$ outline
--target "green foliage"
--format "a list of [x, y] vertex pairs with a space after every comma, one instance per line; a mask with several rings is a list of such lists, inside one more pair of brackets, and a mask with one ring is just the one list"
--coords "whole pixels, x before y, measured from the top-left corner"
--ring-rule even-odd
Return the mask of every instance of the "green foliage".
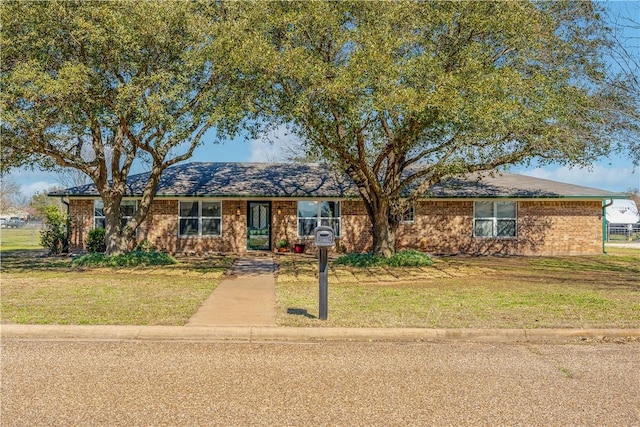
[[606, 69], [602, 53], [608, 45], [608, 34], [597, 4], [590, 2], [485, 2], [481, 1], [383, 2], [317, 1], [233, 3], [228, 7], [237, 14], [238, 26], [244, 29], [243, 37], [237, 39], [233, 55], [245, 64], [246, 85], [258, 84], [264, 97], [258, 100], [264, 121], [284, 126], [301, 139], [308, 155], [320, 157], [353, 179], [364, 200], [373, 226], [373, 249], [376, 254], [392, 255], [398, 222], [410, 202], [424, 195], [432, 186], [463, 173], [485, 173], [536, 160], [542, 163], [588, 164], [609, 149], [633, 118], [615, 113], [624, 102], [602, 79]]
[[153, 245], [146, 239], [142, 241], [136, 246], [136, 251], [147, 252], [154, 252], [158, 249]]
[[44, 2], [3, 2], [0, 47], [2, 54], [2, 71], [0, 75], [0, 124], [2, 136], [2, 169], [26, 165], [47, 167], [75, 168], [91, 179], [107, 206], [117, 206], [121, 200], [132, 165], [140, 160], [149, 162], [149, 174], [135, 215], [123, 225], [116, 208], [104, 210], [109, 235], [107, 253], [122, 253], [135, 229], [145, 219], [161, 174], [166, 168], [191, 157], [206, 131], [215, 126], [215, 136], [222, 138], [234, 133], [246, 110], [238, 105], [248, 100], [228, 86], [231, 77], [228, 47], [218, 36], [228, 32], [222, 5], [216, 2], [138, 2], [134, 1], [84, 2], [51, 0]]
[[388, 258], [370, 253], [353, 253], [341, 256], [332, 263], [339, 265], [347, 265], [355, 267], [372, 267], [379, 266], [402, 267], [410, 267], [429, 266], [433, 264], [431, 257], [427, 254], [418, 251], [410, 250], [396, 252], [392, 257]]
[[76, 266], [94, 266], [117, 267], [151, 266], [170, 265], [177, 264], [177, 260], [169, 255], [162, 252], [136, 250], [124, 254], [113, 256], [107, 256], [103, 253], [92, 253], [74, 258], [72, 265]]
[[[35, 211], [35, 215], [32, 216], [37, 219], [45, 219], [47, 214], [47, 208], [50, 206], [55, 206], [59, 211], [64, 212], [66, 209], [66, 207], [58, 197], [48, 197], [46, 193], [35, 193], [30, 200], [29, 204]], [[57, 188], [52, 188], [48, 191], [57, 190]]]
[[69, 245], [67, 232], [68, 228], [68, 219], [67, 215], [60, 211], [57, 206], [46, 206], [44, 209], [45, 229], [41, 233], [40, 244], [48, 250], [50, 254], [59, 254], [64, 252], [68, 252]]
[[104, 253], [106, 250], [106, 236], [104, 228], [95, 228], [90, 230], [87, 237], [87, 250], [92, 253]]
[[394, 267], [410, 267], [431, 266], [433, 263], [433, 261], [429, 255], [422, 252], [417, 251], [413, 250], [404, 250], [395, 253], [391, 258], [387, 260], [387, 265]]
[[289, 243], [287, 239], [282, 239], [277, 243], [277, 247], [280, 248], [287, 248], [289, 245]]

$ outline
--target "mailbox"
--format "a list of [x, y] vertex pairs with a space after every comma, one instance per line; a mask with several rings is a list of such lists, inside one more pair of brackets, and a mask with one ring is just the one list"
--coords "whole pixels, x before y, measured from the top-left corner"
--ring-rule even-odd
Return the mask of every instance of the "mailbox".
[[316, 247], [324, 248], [329, 247], [333, 247], [335, 243], [334, 240], [334, 231], [331, 227], [325, 226], [318, 226], [314, 231], [314, 243]]

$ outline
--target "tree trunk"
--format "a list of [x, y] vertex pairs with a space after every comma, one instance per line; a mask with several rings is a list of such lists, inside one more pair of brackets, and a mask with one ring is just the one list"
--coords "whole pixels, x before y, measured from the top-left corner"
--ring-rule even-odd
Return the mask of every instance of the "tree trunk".
[[389, 258], [395, 254], [395, 242], [398, 223], [391, 214], [391, 208], [385, 196], [377, 197], [371, 195], [365, 200], [365, 204], [372, 226], [373, 248], [373, 254]]
[[376, 215], [376, 217], [372, 218], [373, 246], [373, 253], [387, 258], [392, 257], [395, 253], [396, 226], [391, 225], [388, 216]]
[[106, 256], [113, 256], [122, 254], [130, 250], [132, 240], [131, 235], [128, 231], [128, 227], [123, 226], [122, 221], [122, 214], [120, 208], [121, 197], [111, 199], [103, 198], [104, 205], [106, 250]]

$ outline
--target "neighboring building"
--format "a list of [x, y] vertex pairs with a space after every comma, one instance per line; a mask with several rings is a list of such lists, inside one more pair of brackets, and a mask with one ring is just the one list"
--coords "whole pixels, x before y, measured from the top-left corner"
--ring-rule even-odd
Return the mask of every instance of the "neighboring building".
[[608, 224], [625, 225], [635, 224], [640, 222], [640, 215], [636, 203], [632, 200], [611, 200], [606, 207], [606, 217]]
[[[278, 242], [285, 239], [290, 243], [308, 243], [316, 225], [328, 225], [335, 229], [338, 251], [366, 251], [372, 247], [371, 226], [363, 204], [350, 180], [333, 173], [323, 166], [305, 164], [231, 163], [192, 163], [168, 168], [163, 175], [148, 217], [138, 230], [137, 240], [147, 240], [160, 250], [176, 253], [241, 252], [256, 250], [275, 250]], [[625, 196], [601, 190], [502, 172], [492, 177], [451, 179], [434, 187], [407, 212], [397, 232], [397, 249], [412, 248], [436, 254], [571, 255], [602, 253], [603, 240], [603, 201]], [[72, 225], [71, 240], [72, 250], [84, 250], [88, 231], [104, 224], [101, 200], [93, 184], [50, 193], [51, 196], [63, 196], [68, 202]], [[127, 195], [121, 205], [126, 217], [134, 213], [149, 174], [140, 174], [129, 177]], [[314, 249], [308, 244], [307, 251]]]
[[636, 240], [640, 239], [640, 214], [634, 200], [622, 200], [621, 199], [608, 201], [605, 206], [607, 227], [607, 239], [611, 240], [623, 237], [628, 240]]

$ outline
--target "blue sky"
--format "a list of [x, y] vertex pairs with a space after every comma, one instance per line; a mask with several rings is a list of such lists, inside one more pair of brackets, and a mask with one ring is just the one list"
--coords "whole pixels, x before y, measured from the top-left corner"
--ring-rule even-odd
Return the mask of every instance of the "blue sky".
[[[613, 156], [599, 160], [589, 168], [571, 168], [564, 166], [548, 166], [540, 168], [515, 168], [511, 172], [542, 178], [618, 192], [625, 192], [630, 189], [640, 188], [640, 170], [634, 170], [631, 160], [624, 156]], [[210, 139], [205, 141], [196, 151], [191, 161], [246, 162], [260, 162], [281, 161], [285, 159], [287, 150], [295, 149], [296, 142], [283, 132], [276, 132], [270, 136], [271, 143], [261, 140], [247, 141], [241, 138], [221, 144], [212, 144]], [[21, 187], [22, 194], [29, 197], [36, 192], [44, 192], [55, 186], [61, 186], [55, 173], [38, 171], [23, 170], [12, 171], [8, 176]], [[635, 1], [605, 2], [613, 16], [630, 17], [636, 21], [640, 21], [640, 2]], [[629, 30], [625, 36], [634, 43], [633, 48], [638, 49], [637, 45], [640, 39], [638, 32]]]

